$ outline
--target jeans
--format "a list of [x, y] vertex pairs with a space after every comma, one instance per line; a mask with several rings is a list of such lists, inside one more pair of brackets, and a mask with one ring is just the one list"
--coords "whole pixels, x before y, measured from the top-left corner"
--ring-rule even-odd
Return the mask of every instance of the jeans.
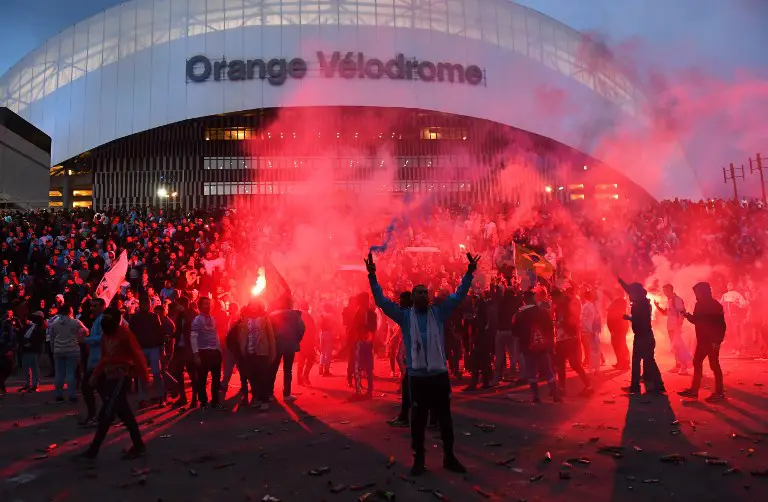
[[549, 383], [555, 383], [555, 374], [553, 370], [552, 355], [548, 350], [543, 352], [529, 352], [524, 354], [526, 370], [526, 378], [530, 384], [538, 383], [539, 379], [543, 379]]
[[112, 379], [106, 379], [101, 382], [99, 389], [103, 404], [99, 413], [99, 423], [93, 440], [88, 450], [91, 454], [97, 454], [116, 415], [123, 422], [129, 433], [135, 449], [143, 449], [144, 445], [137, 422], [128, 402], [127, 394], [130, 383], [128, 377], [121, 377]]
[[471, 386], [476, 386], [482, 375], [482, 382], [483, 386], [489, 386], [492, 377], [491, 372], [491, 354], [487, 349], [474, 347], [470, 353], [471, 367], [472, 365], [471, 378]]
[[269, 389], [271, 395], [274, 395], [274, 386], [281, 359], [283, 361], [284, 381], [283, 395], [287, 396], [291, 395], [292, 381], [292, 373], [295, 353], [291, 351], [286, 352], [278, 352], [276, 357], [271, 366], [270, 385]]
[[646, 387], [646, 391], [652, 390], [655, 391], [663, 390], [664, 387], [660, 372], [654, 356], [655, 346], [655, 340], [652, 338], [648, 339], [635, 337], [632, 355], [631, 382], [630, 386], [633, 391], [639, 391], [640, 387], [641, 361], [643, 365], [643, 377]]
[[676, 361], [676, 365], [682, 369], [687, 369], [690, 365], [692, 361], [692, 356], [683, 338], [682, 330], [669, 329], [668, 332], [670, 339], [671, 348]]
[[450, 409], [451, 397], [451, 388], [449, 374], [445, 372], [440, 374], [427, 376], [417, 376], [409, 375], [407, 383], [410, 389], [412, 414], [411, 429], [412, 448], [417, 461], [424, 462], [425, 450], [424, 445], [426, 428], [430, 411], [434, 413], [439, 424], [444, 453], [444, 457], [452, 457], [454, 453], [454, 435], [452, 418]]
[[39, 385], [39, 354], [35, 353], [25, 353], [22, 354], [22, 371], [25, 378], [25, 386], [31, 388], [37, 388]]
[[63, 392], [64, 384], [66, 381], [67, 387], [68, 399], [72, 400], [76, 398], [76, 370], [80, 357], [78, 352], [74, 354], [62, 355], [54, 354], [55, 372], [55, 398], [63, 398]]
[[363, 341], [357, 342], [355, 357], [355, 365], [354, 378], [356, 391], [357, 395], [362, 393], [362, 373], [365, 373], [368, 387], [367, 394], [372, 395], [373, 389], [373, 377], [374, 357], [373, 346], [371, 342]]
[[88, 368], [85, 372], [81, 389], [82, 394], [87, 410], [87, 419], [95, 417], [97, 413], [95, 396], [97, 391], [97, 389], [91, 386], [90, 381], [93, 372], [93, 368]]
[[709, 363], [712, 370], [715, 381], [715, 393], [720, 394], [724, 393], [723, 375], [719, 360], [720, 350], [720, 343], [697, 343], [693, 358], [694, 374], [691, 388], [698, 393], [702, 379], [703, 363], [704, 359], [709, 358]]
[[189, 375], [192, 388], [192, 395], [193, 401], [197, 401], [197, 369], [193, 362], [192, 352], [190, 348], [186, 346], [179, 346], [177, 345], [169, 365], [171, 374], [177, 383], [176, 391], [179, 395], [180, 403], [187, 403], [187, 398], [185, 388], [184, 371], [186, 370]]
[[247, 371], [243, 368], [243, 364], [236, 355], [226, 348], [222, 351], [224, 371], [223, 369], [222, 387], [225, 393], [225, 398], [229, 384], [236, 365], [238, 369], [242, 395], [247, 397], [248, 389]]
[[617, 359], [617, 366], [620, 368], [628, 368], [630, 364], [630, 358], [629, 351], [626, 340], [627, 331], [621, 330], [617, 330], [615, 331], [611, 330], [611, 343]]
[[199, 402], [202, 404], [208, 404], [207, 388], [206, 390], [208, 373], [211, 373], [211, 404], [215, 406], [219, 404], [219, 396], [221, 385], [221, 372], [222, 358], [220, 350], [202, 349], [197, 352], [201, 363], [197, 370], [197, 376], [198, 380], [197, 387]]
[[311, 369], [315, 361], [315, 354], [314, 349], [297, 353], [296, 359], [297, 361], [297, 372], [300, 382], [308, 382], [310, 374]]
[[579, 352], [579, 340], [576, 338], [570, 338], [556, 342], [555, 359], [555, 366], [561, 387], [564, 391], [566, 380], [566, 361], [580, 378], [586, 388], [590, 387], [591, 383], [586, 373], [581, 364], [581, 360]]
[[327, 370], [329, 369], [332, 361], [333, 345], [334, 341], [333, 337], [333, 333], [329, 331], [320, 331], [320, 365]]
[[[162, 397], [165, 393], [163, 376], [160, 367], [161, 347], [155, 347], [151, 348], [144, 348], [143, 350], [149, 369], [152, 373], [154, 392], [157, 396]], [[139, 382], [139, 399], [143, 401], [147, 399], [145, 385]]]
[[511, 330], [497, 330], [495, 338], [495, 377], [497, 381], [501, 381], [506, 365], [506, 361], [507, 353], [509, 353], [510, 361], [510, 369], [514, 369], [515, 363], [514, 358], [514, 348], [513, 344], [514, 340]]
[[600, 332], [591, 333], [585, 332], [582, 335], [583, 343], [585, 350], [588, 349], [588, 353], [584, 356], [589, 360], [589, 367], [592, 372], [595, 372], [599, 370], [601, 363], [601, 347]]
[[251, 384], [251, 391], [254, 400], [264, 404], [268, 403], [270, 395], [271, 368], [269, 356], [263, 355], [247, 355], [244, 361], [244, 367], [242, 371], [245, 371]]
[[5, 392], [6, 390], [5, 382], [12, 372], [13, 371], [14, 357], [12, 350], [5, 353], [0, 353], [0, 391]]

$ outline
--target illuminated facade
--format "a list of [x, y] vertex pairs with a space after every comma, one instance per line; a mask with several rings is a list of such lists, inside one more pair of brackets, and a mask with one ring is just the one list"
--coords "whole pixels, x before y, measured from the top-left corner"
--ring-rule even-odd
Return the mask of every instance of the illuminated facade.
[[[355, 107], [420, 109], [488, 121], [539, 135], [592, 155], [593, 145], [583, 145], [584, 130], [606, 122], [619, 129], [636, 130], [646, 127], [643, 98], [631, 81], [613, 67], [604, 47], [587, 40], [576, 31], [539, 13], [504, 0], [129, 0], [66, 29], [19, 62], [0, 79], [0, 102], [48, 134], [53, 140], [52, 163], [71, 163], [82, 154], [148, 132], [191, 120], [256, 110], [315, 107]], [[642, 173], [622, 172], [622, 166], [614, 166], [620, 174], [658, 198], [674, 195], [697, 197], [698, 185], [683, 156], [670, 161], [662, 179], [647, 180]], [[196, 186], [178, 197], [203, 195], [203, 185]], [[550, 111], [559, 102], [568, 115]], [[97, 170], [94, 197], [99, 198]], [[211, 74], [204, 78], [207, 60]]]

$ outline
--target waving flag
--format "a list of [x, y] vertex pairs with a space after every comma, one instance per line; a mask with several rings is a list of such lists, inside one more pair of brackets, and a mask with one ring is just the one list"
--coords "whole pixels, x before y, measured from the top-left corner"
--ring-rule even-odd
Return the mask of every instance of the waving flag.
[[549, 278], [554, 274], [554, 266], [541, 255], [530, 249], [520, 245], [516, 245], [516, 264], [519, 269], [534, 270], [537, 276]]
[[127, 252], [124, 250], [117, 261], [103, 277], [96, 290], [96, 296], [103, 299], [108, 306], [120, 288], [120, 285], [125, 279], [128, 267]]

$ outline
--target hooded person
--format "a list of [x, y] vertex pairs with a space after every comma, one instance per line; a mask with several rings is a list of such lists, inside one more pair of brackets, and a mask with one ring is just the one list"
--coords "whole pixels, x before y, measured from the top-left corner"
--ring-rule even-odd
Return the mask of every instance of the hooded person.
[[721, 346], [726, 333], [726, 320], [723, 306], [713, 297], [710, 285], [705, 282], [701, 282], [692, 287], [697, 301], [693, 313], [684, 313], [685, 318], [695, 326], [696, 338], [696, 346], [693, 361], [694, 372], [691, 388], [678, 392], [681, 397], [697, 398], [702, 379], [703, 362], [707, 357], [715, 379], [715, 391], [706, 401], [719, 401], [725, 398], [723, 380], [723, 375], [719, 360]]
[[664, 393], [665, 389], [658, 366], [654, 358], [655, 340], [651, 324], [651, 303], [647, 296], [647, 290], [639, 283], [628, 284], [619, 277], [619, 282], [628, 295], [631, 303], [630, 314], [624, 318], [630, 321], [634, 335], [631, 369], [631, 386], [621, 388], [627, 393], [640, 393], [641, 362], [643, 365], [643, 378], [647, 392]]
[[426, 472], [424, 442], [429, 411], [433, 410], [439, 423], [444, 452], [443, 467], [452, 472], [465, 473], [466, 469], [454, 455], [454, 434], [450, 406], [451, 389], [445, 352], [444, 325], [469, 292], [479, 258], [466, 254], [469, 261], [467, 270], [456, 292], [437, 305], [431, 305], [427, 286], [419, 285], [412, 289], [413, 307], [405, 309], [385, 296], [376, 278], [376, 269], [371, 252], [365, 261], [372, 293], [376, 304], [387, 316], [399, 325], [402, 333], [406, 357], [406, 370], [411, 393], [412, 408], [411, 435], [414, 461], [410, 474], [417, 476]]

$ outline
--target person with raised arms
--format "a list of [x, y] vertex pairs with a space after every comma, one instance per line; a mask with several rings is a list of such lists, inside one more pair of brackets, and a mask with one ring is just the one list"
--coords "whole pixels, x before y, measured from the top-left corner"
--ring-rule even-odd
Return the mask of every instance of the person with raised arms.
[[444, 323], [468, 294], [480, 257], [467, 254], [468, 264], [467, 270], [457, 290], [438, 305], [431, 305], [429, 291], [425, 285], [416, 285], [412, 290], [413, 308], [404, 308], [385, 297], [376, 277], [376, 266], [371, 252], [365, 262], [375, 303], [389, 317], [400, 326], [405, 347], [407, 372], [412, 404], [411, 436], [414, 461], [411, 474], [417, 477], [426, 471], [424, 442], [429, 410], [435, 414], [439, 423], [444, 452], [443, 465], [447, 470], [458, 473], [465, 473], [466, 469], [454, 455], [454, 433], [450, 407], [451, 385], [446, 363], [444, 329]]

